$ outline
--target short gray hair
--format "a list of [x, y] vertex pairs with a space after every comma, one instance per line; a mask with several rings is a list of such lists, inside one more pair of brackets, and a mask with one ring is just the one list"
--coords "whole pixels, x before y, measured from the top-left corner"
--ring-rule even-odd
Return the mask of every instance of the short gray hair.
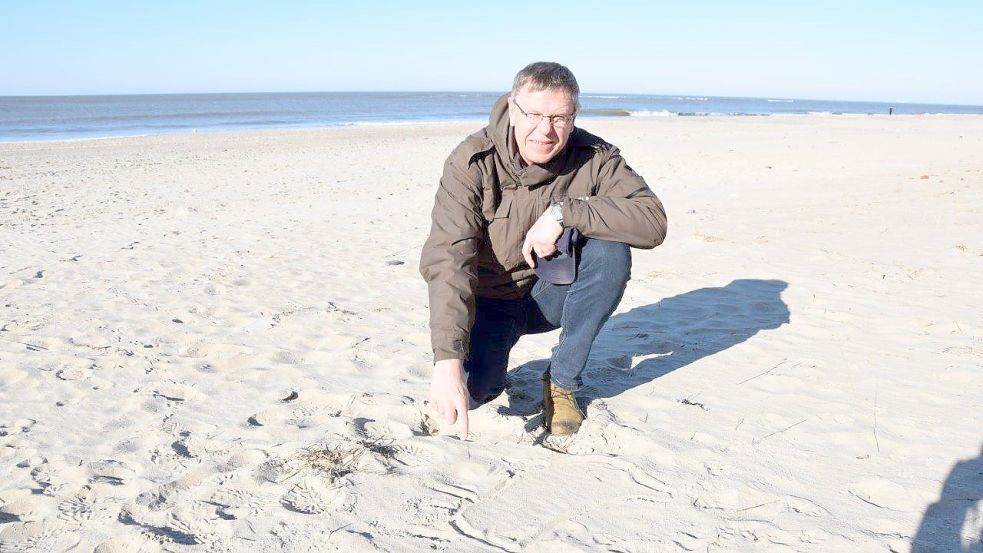
[[580, 89], [576, 79], [572, 72], [566, 67], [558, 63], [552, 62], [536, 62], [528, 65], [517, 73], [509, 96], [514, 99], [520, 90], [527, 85], [533, 90], [563, 90], [570, 95], [577, 109], [580, 107], [579, 98]]

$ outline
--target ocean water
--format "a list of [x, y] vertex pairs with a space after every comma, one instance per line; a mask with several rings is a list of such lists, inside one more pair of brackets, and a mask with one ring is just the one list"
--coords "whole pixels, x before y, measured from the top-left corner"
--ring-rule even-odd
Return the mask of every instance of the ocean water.
[[[291, 128], [463, 120], [483, 121], [500, 93], [460, 92], [347, 92], [343, 93], [272, 93], [200, 94], [0, 97], [0, 142], [99, 138], [103, 137], [253, 129]], [[820, 114], [887, 114], [892, 107], [895, 114], [983, 114], [983, 106], [968, 106], [810, 100], [779, 98], [751, 98], [618, 94], [582, 94], [580, 117], [778, 116]]]

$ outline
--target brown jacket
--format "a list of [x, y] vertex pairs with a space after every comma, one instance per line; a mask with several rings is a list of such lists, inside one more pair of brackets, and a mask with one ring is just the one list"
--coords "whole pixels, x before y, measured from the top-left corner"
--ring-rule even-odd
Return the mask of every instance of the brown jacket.
[[535, 283], [535, 272], [525, 263], [521, 250], [527, 231], [552, 203], [563, 201], [563, 225], [576, 228], [586, 237], [626, 243], [635, 248], [651, 249], [665, 239], [667, 224], [664, 207], [643, 179], [627, 165], [616, 147], [579, 128], [574, 130], [566, 147], [549, 164], [521, 167], [513, 147], [512, 128], [509, 123], [507, 97], [502, 96], [493, 107], [488, 126], [465, 139], [446, 160], [433, 208], [431, 233], [422, 250], [420, 270], [429, 287], [431, 337], [435, 360], [468, 358], [469, 335], [475, 316], [475, 296], [494, 298], [521, 298]]

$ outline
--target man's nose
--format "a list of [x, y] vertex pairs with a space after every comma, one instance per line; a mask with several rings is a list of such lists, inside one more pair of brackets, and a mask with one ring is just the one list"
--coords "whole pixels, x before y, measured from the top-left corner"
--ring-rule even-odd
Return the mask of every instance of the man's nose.
[[[555, 129], [554, 125], [551, 118], [544, 116], [539, 123], [537, 127], [544, 130], [547, 134], [552, 133]], [[545, 130], [543, 128], [545, 123]]]

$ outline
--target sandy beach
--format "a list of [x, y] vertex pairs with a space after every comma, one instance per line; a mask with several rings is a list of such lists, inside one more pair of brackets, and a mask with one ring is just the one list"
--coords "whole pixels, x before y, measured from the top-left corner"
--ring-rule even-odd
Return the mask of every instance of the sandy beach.
[[548, 438], [542, 428], [540, 378], [558, 333], [524, 337], [513, 352], [508, 393], [471, 413], [471, 437], [463, 442], [425, 406], [431, 363], [426, 286], [416, 269], [442, 164], [452, 147], [481, 124], [453, 123], [234, 133], [211, 133], [0, 145], [0, 552], [159, 552], [387, 551], [662, 552], [937, 552], [983, 551], [983, 116], [776, 117], [579, 120], [580, 125], [614, 143], [663, 201], [669, 214], [669, 239], [655, 251], [634, 251], [632, 278], [621, 305], [593, 345], [582, 396], [589, 419], [572, 439]]

